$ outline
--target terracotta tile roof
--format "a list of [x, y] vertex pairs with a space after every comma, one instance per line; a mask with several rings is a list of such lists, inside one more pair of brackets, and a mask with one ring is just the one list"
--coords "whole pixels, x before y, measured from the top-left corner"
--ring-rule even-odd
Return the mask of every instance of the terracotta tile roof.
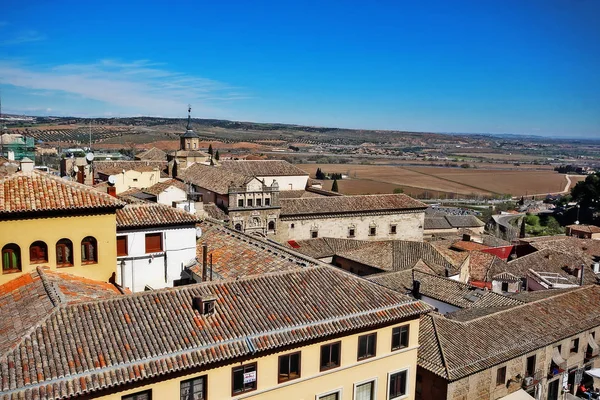
[[511, 245], [511, 242], [501, 239], [489, 234], [484, 234], [478, 233], [466, 228], [461, 228], [455, 232], [433, 233], [431, 238], [426, 240], [430, 242], [443, 241], [450, 241], [454, 243], [462, 240], [464, 234], [471, 235], [472, 241], [475, 237], [477, 241], [481, 241], [485, 245], [491, 247], [496, 247], [507, 246]]
[[[392, 324], [421, 315], [429, 310], [428, 305], [328, 266], [322, 266], [222, 282], [209, 282], [130, 295], [55, 308], [47, 317], [24, 335], [18, 347], [1, 356], [0, 380], [3, 399], [25, 397], [54, 399], [86, 395], [99, 395], [98, 391], [174, 373], [210, 368], [217, 363], [236, 362], [243, 357], [260, 357], [263, 353], [314, 340], [320, 340], [360, 329], [367, 330], [382, 324]], [[202, 315], [192, 307], [192, 298], [205, 296], [217, 297], [214, 315]]]
[[465, 241], [461, 240], [454, 243], [452, 245], [453, 248], [464, 251], [473, 251], [487, 249], [490, 247], [483, 244], [471, 241]]
[[213, 166], [208, 166], [196, 163], [182, 171], [178, 172], [178, 179], [187, 183], [191, 183], [195, 185], [219, 194], [228, 194], [228, 189], [231, 184], [235, 186], [241, 186], [249, 182], [252, 178]]
[[0, 215], [14, 215], [24, 213], [34, 213], [48, 211], [86, 210], [114, 209], [122, 207], [124, 203], [109, 195], [98, 191], [89, 186], [66, 180], [38, 171], [19, 172], [0, 179]]
[[424, 229], [426, 230], [443, 229], [452, 229], [452, 227], [448, 221], [445, 217], [431, 217], [427, 215], [426, 214], [424, 221]]
[[194, 215], [184, 210], [157, 203], [143, 203], [139, 204], [128, 204], [121, 209], [117, 210], [116, 216], [117, 226], [117, 230], [155, 226], [190, 225], [196, 224], [200, 220]]
[[554, 237], [546, 238], [546, 240], [532, 241], [530, 243], [533, 247], [539, 250], [548, 249], [561, 252], [568, 254], [575, 254], [579, 257], [586, 259], [588, 264], [589, 263], [600, 261], [600, 240], [590, 239], [581, 239], [573, 237], [563, 236], [556, 236]]
[[213, 279], [229, 279], [280, 271], [293, 270], [303, 267], [319, 265], [317, 261], [303, 256], [283, 247], [237, 231], [208, 220], [204, 220], [198, 224], [203, 233], [197, 241], [197, 256], [198, 264], [190, 268], [197, 276], [202, 277], [202, 245], [207, 244], [209, 253], [213, 258]]
[[314, 258], [320, 258], [331, 257], [336, 254], [373, 243], [371, 241], [323, 237], [321, 238], [311, 239], [292, 241], [296, 244], [294, 245], [288, 242], [284, 243], [285, 246], [298, 252]]
[[152, 147], [152, 148], [142, 152], [136, 155], [135, 157], [137, 160], [152, 161], [166, 161], [167, 157], [167, 153], [162, 150], [155, 147]]
[[474, 251], [469, 253], [469, 276], [471, 281], [490, 282], [492, 281], [492, 277], [500, 273], [509, 271], [510, 269], [505, 261], [496, 256], [495, 255], [480, 251]]
[[167, 161], [96, 161], [94, 164], [94, 170], [98, 173], [104, 175], [114, 175], [121, 174], [123, 170], [127, 171], [134, 170], [140, 172], [146, 172], [153, 171], [157, 169], [162, 172], [167, 166]]
[[[600, 301], [600, 287], [593, 285], [566, 292], [541, 300], [509, 308], [463, 322], [455, 321], [436, 315], [426, 315], [422, 317], [419, 333], [418, 365], [450, 381], [454, 381], [505, 362], [530, 352], [596, 327], [600, 326], [600, 310], [597, 305]], [[468, 338], [468, 340], [457, 340], [457, 338]], [[488, 309], [482, 308], [483, 313]]]
[[572, 231], [576, 231], [588, 233], [600, 233], [600, 227], [593, 225], [582, 225], [572, 224], [574, 225], [569, 225], [565, 227], [568, 228], [572, 230]]
[[280, 199], [297, 198], [320, 198], [325, 197], [322, 195], [314, 192], [303, 190], [282, 190], [279, 195]]
[[482, 227], [486, 225], [479, 219], [475, 216], [471, 215], [447, 215], [445, 217], [453, 228], [461, 228]]
[[249, 176], [263, 177], [264, 176], [308, 176], [309, 174], [305, 171], [284, 160], [226, 160], [219, 163], [221, 164], [220, 168], [239, 174]]
[[229, 216], [220, 208], [214, 203], [204, 203], [203, 208], [206, 213], [208, 217], [219, 221], [229, 221]]
[[457, 267], [450, 262], [429, 243], [409, 241], [394, 240], [394, 241], [371, 242], [358, 248], [337, 253], [337, 256], [379, 269], [383, 271], [398, 271], [411, 269], [420, 261], [424, 262], [427, 266], [437, 274], [442, 275], [454, 275], [457, 271]]
[[314, 198], [284, 199], [280, 199], [281, 210], [280, 214], [282, 218], [300, 215], [316, 215], [342, 213], [354, 213], [383, 211], [406, 210], [423, 210], [427, 206], [423, 203], [403, 194], [382, 194], [378, 195], [337, 196]]
[[175, 179], [170, 179], [156, 184], [147, 188], [143, 189], [143, 192], [154, 195], [158, 195], [163, 192], [167, 189], [172, 186], [182, 190], [187, 193], [187, 188], [185, 184], [179, 180]]
[[522, 304], [524, 302], [486, 290], [482, 290], [468, 284], [416, 270], [405, 270], [407, 271], [385, 273], [367, 276], [366, 279], [396, 291], [407, 294], [411, 293], [413, 286], [413, 281], [420, 281], [420, 294], [460, 308], [511, 306]]
[[31, 328], [46, 318], [55, 307], [78, 303], [91, 300], [112, 298], [122, 293], [112, 284], [87, 279], [38, 267], [36, 270], [12, 280], [0, 286], [0, 337], [0, 357], [19, 343], [23, 335], [27, 333]]
[[200, 157], [209, 159], [211, 157], [208, 153], [195, 150], [174, 150], [176, 151], [171, 151], [168, 153], [170, 156], [183, 157]]
[[585, 265], [584, 280], [584, 284], [593, 284], [597, 282], [597, 278], [593, 271], [592, 266], [585, 259], [574, 253], [570, 254], [555, 251], [548, 248], [518, 258], [507, 263], [507, 267], [506, 271], [520, 277], [525, 277], [530, 276], [529, 269], [539, 273], [556, 273], [565, 278], [572, 284], [579, 284], [579, 278], [571, 274], [566, 270], [570, 269], [574, 270], [581, 267], [581, 265]]

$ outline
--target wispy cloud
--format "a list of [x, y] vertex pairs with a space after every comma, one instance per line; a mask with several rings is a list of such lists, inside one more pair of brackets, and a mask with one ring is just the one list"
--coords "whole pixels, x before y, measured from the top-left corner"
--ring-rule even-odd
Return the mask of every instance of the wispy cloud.
[[[16, 45], [44, 40], [46, 39], [46, 36], [34, 30], [27, 30], [25, 31], [21, 31], [16, 33], [13, 37], [0, 41], [0, 46]], [[0, 22], [0, 27], [2, 26], [2, 22]]]
[[123, 112], [149, 115], [180, 116], [185, 113], [185, 107], [190, 102], [193, 106], [195, 115], [223, 115], [222, 105], [228, 102], [249, 97], [240, 90], [224, 83], [205, 78], [169, 71], [164, 65], [145, 60], [126, 62], [108, 59], [90, 64], [67, 64], [44, 68], [40, 68], [19, 64], [0, 62], [0, 76], [3, 83], [36, 91], [46, 94], [50, 92], [75, 95], [81, 98], [99, 101]]

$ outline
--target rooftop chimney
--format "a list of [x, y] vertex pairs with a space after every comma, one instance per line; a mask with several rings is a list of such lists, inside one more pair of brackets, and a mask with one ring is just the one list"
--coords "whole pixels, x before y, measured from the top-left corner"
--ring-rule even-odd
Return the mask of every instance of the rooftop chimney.
[[208, 254], [207, 245], [203, 243], [202, 250], [202, 259], [203, 257], [202, 264], [202, 282], [205, 282], [207, 279], [207, 258]]
[[24, 157], [20, 162], [20, 170], [23, 172], [30, 172], [34, 170], [34, 163], [31, 159]]
[[112, 196], [115, 197], [117, 197], [116, 191], [116, 187], [112, 186], [108, 186], [110, 187], [107, 187], [107, 193]]
[[470, 242], [471, 240], [471, 235], [466, 233], [462, 235], [462, 240], [465, 241]]
[[420, 291], [420, 281], [416, 280], [413, 280], [413, 283], [412, 294], [415, 299], [419, 299], [421, 298]]
[[211, 295], [206, 295], [202, 296], [194, 296], [192, 299], [192, 304], [194, 309], [198, 311], [202, 315], [212, 315], [215, 311], [215, 307], [216, 297]]

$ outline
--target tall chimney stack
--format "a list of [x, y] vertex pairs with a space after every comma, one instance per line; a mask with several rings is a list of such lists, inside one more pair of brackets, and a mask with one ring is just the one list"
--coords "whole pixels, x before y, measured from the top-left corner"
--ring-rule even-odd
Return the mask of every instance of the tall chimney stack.
[[202, 249], [203, 249], [202, 254], [203, 259], [202, 276], [202, 282], [205, 282], [207, 279], [207, 244], [203, 244]]

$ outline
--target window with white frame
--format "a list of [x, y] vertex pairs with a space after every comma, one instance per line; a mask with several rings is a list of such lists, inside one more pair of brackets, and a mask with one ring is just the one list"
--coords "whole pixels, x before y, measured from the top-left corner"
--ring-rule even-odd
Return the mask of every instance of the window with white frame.
[[335, 391], [319, 395], [317, 397], [318, 400], [341, 400], [342, 398], [341, 394], [341, 390], [337, 390]]
[[372, 380], [364, 382], [358, 383], [354, 385], [354, 400], [371, 400], [375, 399], [376, 384], [375, 380]]
[[387, 400], [392, 400], [401, 399], [408, 395], [408, 370], [406, 369], [404, 370], [397, 371], [388, 374], [388, 395]]

